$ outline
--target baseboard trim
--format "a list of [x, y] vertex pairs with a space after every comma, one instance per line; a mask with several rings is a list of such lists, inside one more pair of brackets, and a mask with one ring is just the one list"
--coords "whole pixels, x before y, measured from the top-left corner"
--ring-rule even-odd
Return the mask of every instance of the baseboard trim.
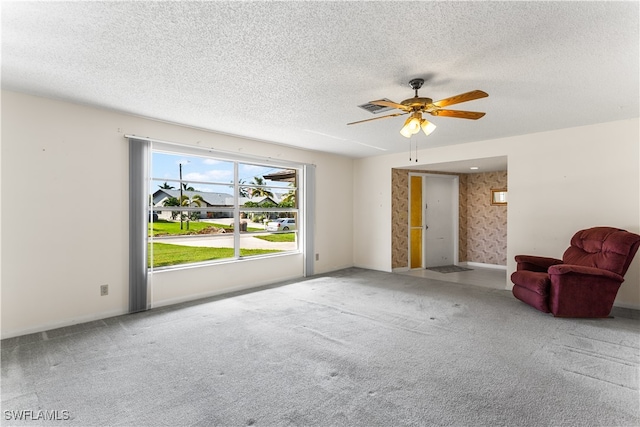
[[460, 262], [459, 265], [463, 266], [465, 265], [470, 267], [487, 268], [504, 270], [508, 269], [506, 265], [502, 265], [490, 264], [474, 262]]
[[149, 309], [151, 310], [158, 308], [170, 306], [183, 303], [191, 302], [238, 292], [249, 291], [253, 289], [257, 290], [260, 288], [292, 280], [303, 280], [305, 276], [295, 275], [287, 277], [283, 277], [275, 281], [273, 280], [267, 280], [256, 283], [252, 283], [217, 289], [202, 293], [197, 294], [193, 294], [172, 298], [161, 300], [153, 300]]
[[622, 302], [620, 303], [614, 302], [614, 307], [619, 307], [621, 308], [633, 310], [640, 311], [640, 305], [635, 304], [631, 304]]
[[2, 340], [27, 335], [49, 331], [66, 327], [70, 327], [101, 320], [126, 314], [129, 312], [124, 309], [120, 309], [97, 313], [59, 321], [40, 324], [35, 326], [9, 331], [2, 334], [1, 338]]

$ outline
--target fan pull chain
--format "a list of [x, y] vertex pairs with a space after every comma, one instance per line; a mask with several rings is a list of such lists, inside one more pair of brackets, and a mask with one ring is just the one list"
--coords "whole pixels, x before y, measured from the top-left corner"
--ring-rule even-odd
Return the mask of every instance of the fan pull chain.
[[[412, 157], [412, 145], [411, 145], [413, 138], [412, 140], [412, 136], [409, 140], [409, 160], [410, 162], [413, 160]], [[417, 141], [416, 139], [415, 146], [415, 161], [417, 164], [418, 160], [418, 156]]]
[[[411, 136], [409, 139], [409, 160], [410, 162], [413, 160], [412, 155], [412, 144], [411, 144], [413, 139]], [[417, 139], [415, 142], [415, 161], [417, 164], [418, 160], [418, 156]]]

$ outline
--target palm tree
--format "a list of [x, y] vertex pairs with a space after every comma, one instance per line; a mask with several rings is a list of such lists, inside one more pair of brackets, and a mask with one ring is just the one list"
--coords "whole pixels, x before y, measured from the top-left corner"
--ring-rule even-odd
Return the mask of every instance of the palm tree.
[[170, 185], [166, 182], [163, 183], [165, 184], [159, 185], [158, 185], [160, 189], [167, 189], [171, 190], [176, 188]]
[[[168, 207], [180, 206], [181, 205], [177, 197], [169, 197], [162, 202], [163, 206]], [[175, 220], [179, 212], [173, 211], [171, 213], [171, 217], [174, 221]]]
[[[202, 196], [198, 194], [196, 194], [191, 197], [187, 195], [183, 195], [182, 197], [182, 201], [180, 205], [183, 206], [187, 207], [193, 205], [191, 204], [195, 204], [199, 207], [201, 207], [204, 200]], [[186, 191], [190, 191], [192, 190], [188, 190]]]
[[[238, 196], [242, 198], [250, 197], [249, 196], [249, 194], [247, 189], [248, 188], [241, 186], [245, 184], [244, 180], [241, 179], [237, 181], [239, 185], [238, 192]], [[231, 181], [231, 185], [229, 185], [230, 188], [234, 188], [233, 181]]]
[[[279, 207], [284, 207], [291, 208], [295, 207], [296, 199], [296, 194], [295, 189], [290, 189], [283, 197], [279, 205]], [[292, 187], [294, 183], [290, 183], [289, 186]]]
[[[196, 194], [191, 197], [187, 195], [182, 195], [182, 197], [180, 205], [185, 207], [189, 207], [194, 204], [201, 207], [204, 200], [200, 194]], [[186, 220], [187, 218], [187, 230], [189, 230], [189, 220], [191, 219], [191, 215], [187, 215]], [[182, 214], [181, 216], [181, 230], [182, 228]], [[199, 212], [193, 212], [196, 214], [199, 216]], [[185, 190], [188, 191], [194, 191], [192, 190]], [[195, 219], [197, 216], [192, 217]]]
[[269, 191], [262, 187], [262, 186], [266, 185], [265, 179], [262, 177], [258, 177], [256, 176], [250, 184], [258, 186], [250, 189], [249, 188], [249, 193], [252, 198], [257, 196], [260, 197], [268, 197], [273, 198], [273, 193]]
[[183, 183], [182, 186], [184, 191], [195, 191], [194, 187], [188, 185], [188, 183]]

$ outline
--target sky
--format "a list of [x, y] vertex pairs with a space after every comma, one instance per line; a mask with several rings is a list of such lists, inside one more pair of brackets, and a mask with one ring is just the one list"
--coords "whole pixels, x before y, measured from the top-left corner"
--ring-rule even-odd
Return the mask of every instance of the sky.
[[[179, 183], [168, 181], [172, 179], [179, 180], [180, 163], [182, 165], [182, 178], [185, 183], [199, 191], [214, 192], [233, 194], [232, 182], [233, 178], [233, 162], [212, 159], [207, 157], [202, 157], [153, 152], [152, 159], [152, 183], [151, 192], [157, 190], [165, 181], [177, 189]], [[249, 184], [257, 177], [283, 170], [282, 168], [244, 163], [239, 163], [239, 179], [241, 183]], [[286, 182], [265, 181], [267, 185], [283, 188], [283, 190], [269, 189], [276, 194], [283, 194], [289, 191]], [[197, 181], [214, 182], [219, 185], [210, 185], [198, 183]]]

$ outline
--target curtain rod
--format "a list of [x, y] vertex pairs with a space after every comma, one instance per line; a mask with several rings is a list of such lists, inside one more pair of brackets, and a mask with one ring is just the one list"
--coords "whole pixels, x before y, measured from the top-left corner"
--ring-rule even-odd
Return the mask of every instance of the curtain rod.
[[205, 147], [170, 141], [162, 140], [154, 138], [129, 134], [125, 134], [123, 138], [130, 139], [134, 139], [173, 146], [180, 147], [187, 149], [192, 149], [214, 153], [229, 157], [229, 160], [236, 160], [239, 158], [247, 160], [259, 161], [273, 163], [278, 163], [284, 166], [291, 165], [289, 166], [315, 165], [311, 163], [288, 161], [275, 158], [241, 153], [223, 150], [211, 147]]

